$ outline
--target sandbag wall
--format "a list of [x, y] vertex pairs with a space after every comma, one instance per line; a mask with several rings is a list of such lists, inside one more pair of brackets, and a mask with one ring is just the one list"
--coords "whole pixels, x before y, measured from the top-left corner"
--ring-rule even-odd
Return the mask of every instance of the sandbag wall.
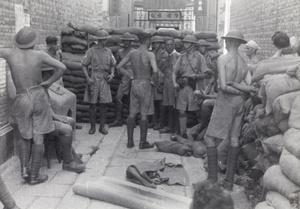
[[[268, 150], [280, 153], [279, 163], [268, 168], [263, 177], [263, 182], [264, 186], [267, 191], [266, 200], [264, 203], [257, 205], [256, 209], [260, 209], [262, 205], [277, 209], [287, 209], [299, 206], [300, 174], [299, 169], [300, 171], [300, 81], [297, 77], [299, 72], [292, 74], [288, 72], [286, 73], [281, 72], [281, 68], [283, 68], [288, 69], [289, 65], [293, 65], [300, 62], [300, 58], [291, 58], [290, 62], [280, 68], [278, 65], [274, 69], [272, 66], [276, 64], [277, 60], [272, 60], [272, 65], [265, 65], [264, 68], [258, 68], [257, 75], [267, 72], [266, 75], [262, 76], [260, 94], [262, 99], [266, 101], [265, 113], [273, 115], [278, 126], [284, 133], [283, 135], [267, 139], [268, 143], [263, 142], [267, 140], [262, 141], [263, 146]], [[285, 60], [283, 58], [279, 58], [280, 62]], [[271, 67], [269, 69], [265, 67], [267, 66]], [[295, 202], [291, 205], [289, 202]]]

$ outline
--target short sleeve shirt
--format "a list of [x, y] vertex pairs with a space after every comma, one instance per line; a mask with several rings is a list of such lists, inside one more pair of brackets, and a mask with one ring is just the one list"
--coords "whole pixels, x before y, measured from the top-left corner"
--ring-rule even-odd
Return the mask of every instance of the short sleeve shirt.
[[93, 70], [96, 71], [107, 71], [112, 67], [116, 65], [116, 61], [110, 49], [106, 48], [101, 49], [94, 47], [93, 47], [88, 50], [83, 58], [82, 63], [84, 66], [90, 65]]

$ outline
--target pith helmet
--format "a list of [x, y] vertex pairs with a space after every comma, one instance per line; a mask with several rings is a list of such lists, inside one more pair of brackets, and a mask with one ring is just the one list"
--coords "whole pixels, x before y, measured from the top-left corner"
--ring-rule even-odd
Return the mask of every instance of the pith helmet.
[[94, 34], [89, 36], [90, 39], [97, 40], [102, 40], [110, 38], [112, 36], [109, 36], [109, 33], [105, 30], [100, 30], [98, 31]]
[[155, 36], [151, 38], [151, 43], [159, 42], [162, 43], [164, 42], [163, 38], [159, 36]]
[[133, 36], [128, 32], [124, 33], [120, 39], [124, 41], [134, 41], [135, 40]]
[[246, 42], [248, 41], [244, 40], [244, 36], [243, 36], [242, 32], [236, 29], [234, 29], [230, 31], [226, 34], [227, 35], [220, 38], [225, 39], [234, 39], [238, 40], [243, 44], [248, 43]]
[[257, 50], [260, 49], [261, 49], [257, 43], [255, 41], [251, 40], [247, 42], [246, 46], [249, 46]]
[[200, 46], [209, 46], [210, 44], [206, 41], [203, 39], [201, 39], [196, 43]]
[[185, 42], [196, 43], [197, 45], [197, 40], [195, 36], [193, 35], [186, 35], [183, 40], [183, 42]]
[[35, 45], [37, 41], [38, 36], [36, 32], [33, 28], [29, 27], [24, 27], [20, 30], [19, 30], [15, 37], [14, 42], [15, 42], [15, 46], [21, 49], [31, 48], [31, 47], [35, 46]]

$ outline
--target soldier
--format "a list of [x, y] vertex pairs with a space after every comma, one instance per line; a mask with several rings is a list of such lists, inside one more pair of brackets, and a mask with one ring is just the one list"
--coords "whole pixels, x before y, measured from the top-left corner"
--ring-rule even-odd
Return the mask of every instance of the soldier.
[[[158, 130], [163, 128], [164, 124], [162, 100], [163, 100], [163, 94], [164, 78], [165, 68], [167, 53], [163, 48], [164, 40], [161, 38], [163, 37], [155, 36], [151, 38], [152, 47], [152, 51], [155, 55], [158, 68], [158, 82], [154, 93], [155, 111], [155, 115], [154, 113], [153, 119], [156, 123], [153, 128], [154, 130]], [[157, 124], [157, 119], [159, 120]]]
[[210, 72], [206, 65], [204, 57], [196, 51], [195, 47], [197, 43], [197, 39], [192, 35], [186, 35], [183, 40], [184, 46], [186, 53], [180, 56], [175, 65], [174, 70], [172, 75], [174, 88], [178, 90], [176, 101], [176, 107], [179, 111], [179, 120], [180, 132], [181, 136], [187, 138], [187, 115], [186, 111], [197, 111], [200, 109], [197, 105], [194, 100], [193, 93], [194, 90], [204, 90], [205, 86], [204, 85], [203, 80], [210, 77]]
[[218, 178], [217, 174], [218, 156], [215, 139], [217, 138], [225, 140], [230, 140], [230, 146], [225, 179], [221, 183], [225, 190], [232, 190], [233, 186], [233, 180], [240, 150], [239, 145], [239, 138], [241, 131], [244, 109], [244, 93], [226, 84], [230, 82], [242, 83], [244, 80], [246, 84], [250, 84], [251, 80], [248, 76], [248, 68], [246, 63], [243, 58], [239, 54], [238, 49], [241, 44], [247, 43], [244, 39], [243, 34], [237, 30], [231, 30], [222, 38], [225, 39], [226, 47], [228, 53], [219, 57], [218, 60], [218, 74], [220, 89], [206, 134], [205, 139], [207, 149], [208, 171], [208, 181], [217, 182]]
[[[6, 59], [10, 68], [12, 79], [16, 89], [16, 97], [13, 106], [13, 114], [16, 120], [21, 137], [20, 142], [20, 151], [21, 173], [22, 177], [29, 182], [29, 185], [33, 185], [45, 182], [49, 177], [38, 173], [43, 162], [44, 148], [44, 134], [54, 131], [55, 127], [51, 114], [51, 110], [46, 89], [54, 82], [60, 78], [66, 68], [65, 65], [44, 52], [33, 50], [38, 38], [37, 34], [31, 27], [24, 27], [15, 35], [15, 49], [0, 49], [0, 57]], [[41, 69], [43, 64], [46, 64], [57, 70], [47, 81], [42, 81]], [[33, 139], [34, 143], [32, 149], [32, 158], [30, 172], [27, 166], [24, 166], [23, 157], [29, 160], [29, 150], [27, 149], [30, 145], [30, 139]]]
[[[147, 51], [150, 46], [150, 39], [151, 35], [146, 33], [139, 34], [140, 44], [139, 48], [128, 53], [126, 57], [121, 61], [117, 67], [117, 70], [119, 70], [125, 75], [129, 77], [132, 81], [132, 85], [130, 95], [130, 108], [129, 115], [127, 121], [127, 130], [128, 140], [127, 147], [130, 148], [134, 147], [133, 135], [135, 124], [135, 119], [137, 114], [140, 113], [141, 114], [140, 127], [141, 132], [140, 137], [139, 149], [146, 149], [153, 148], [155, 144], [151, 144], [147, 141], [148, 121], [147, 116], [154, 113], [154, 86], [151, 81], [153, 77], [156, 83], [157, 78], [157, 74], [158, 68], [156, 62], [154, 53]], [[133, 76], [126, 71], [122, 67], [129, 62], [130, 60], [133, 72]]]
[[175, 49], [175, 43], [173, 38], [168, 38], [170, 39], [165, 40], [165, 43], [166, 51], [168, 54], [165, 65], [164, 75], [163, 98], [162, 104], [164, 109], [162, 116], [162, 118], [165, 118], [167, 112], [168, 118], [168, 126], [166, 126], [162, 129], [160, 129], [160, 133], [173, 133], [174, 131], [174, 117], [175, 111], [174, 113], [175, 99], [175, 92], [172, 79], [173, 67], [178, 59], [180, 55]]
[[[123, 105], [122, 100], [124, 96], [129, 96], [129, 94], [131, 86], [131, 82], [129, 78], [129, 77], [123, 75], [120, 83], [118, 89], [116, 97], [116, 107], [117, 113], [116, 120], [111, 124], [109, 124], [109, 127], [123, 126], [122, 115]], [[131, 46], [131, 42], [134, 41], [134, 37], [129, 33], [127, 32], [125, 33], [124, 33], [121, 39], [123, 43], [124, 47], [123, 49], [119, 49], [116, 54], [116, 59], [117, 63], [121, 63], [120, 62], [130, 51], [134, 50]], [[132, 76], [133, 74], [130, 63], [128, 63], [128, 64], [124, 66], [124, 69], [128, 71]]]
[[199, 51], [204, 57], [206, 50], [207, 52], [207, 48], [209, 45], [209, 43], [203, 39], [200, 39], [197, 43], [197, 51]]
[[252, 40], [248, 41], [245, 47], [245, 53], [246, 55], [249, 59], [248, 65], [250, 68], [251, 76], [255, 72], [257, 64], [259, 63], [261, 59], [258, 55], [257, 52], [260, 48], [256, 42]]
[[[114, 66], [116, 65], [116, 61], [110, 49], [106, 48], [105, 45], [107, 41], [110, 37], [107, 31], [101, 29], [96, 36], [90, 36], [91, 39], [95, 39], [99, 42], [96, 45], [88, 50], [83, 58], [82, 63], [82, 68], [87, 81], [84, 97], [84, 101], [90, 104], [89, 110], [91, 127], [88, 134], [95, 134], [96, 114], [96, 105], [99, 99], [100, 106], [99, 110], [100, 114], [100, 123], [99, 132], [107, 136], [108, 132], [105, 128], [106, 118], [106, 104], [112, 102], [111, 92], [109, 82], [113, 79], [114, 75]], [[88, 65], [91, 65], [91, 71], [89, 76], [88, 69]]]

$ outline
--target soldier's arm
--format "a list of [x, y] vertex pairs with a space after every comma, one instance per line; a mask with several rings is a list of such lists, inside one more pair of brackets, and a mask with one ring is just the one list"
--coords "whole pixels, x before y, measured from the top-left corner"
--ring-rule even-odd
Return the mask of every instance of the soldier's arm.
[[81, 67], [86, 79], [86, 80], [88, 84], [89, 85], [93, 84], [93, 80], [91, 78], [88, 73], [88, 67], [91, 61], [91, 58], [89, 53], [91, 52], [89, 51], [88, 50], [82, 60], [82, 67]]
[[176, 63], [175, 64], [173, 68], [172, 77], [173, 84], [174, 88], [178, 88], [179, 86], [176, 81], [176, 77], [177, 73], [180, 69], [180, 62], [181, 64], [180, 59], [182, 58], [178, 58]]
[[156, 61], [155, 55], [153, 53], [149, 52], [149, 59], [151, 67], [152, 67], [153, 73], [154, 77], [153, 75], [154, 83], [157, 84], [158, 82], [158, 71], [159, 71]]
[[2, 58], [6, 59], [9, 53], [10, 49], [8, 48], [1, 48], [0, 46], [0, 58]]
[[[245, 84], [234, 82], [227, 82], [227, 85], [231, 86], [236, 89], [245, 93], [254, 93], [258, 90], [253, 86], [251, 86], [251, 75], [250, 70], [248, 70], [245, 78], [244, 81]], [[246, 64], [245, 67], [248, 67]]]
[[212, 72], [207, 66], [205, 58], [201, 55], [201, 67], [200, 65], [201, 72], [198, 76], [197, 74], [197, 79], [201, 80], [203, 79], [207, 79], [211, 78], [212, 74]]
[[43, 52], [40, 52], [40, 53], [42, 57], [43, 63], [44, 63], [56, 69], [56, 70], [52, 76], [47, 80], [46, 81], [41, 83], [41, 85], [47, 88], [50, 86], [61, 77], [66, 69], [66, 66], [61, 62], [53, 58], [49, 55]]
[[124, 75], [130, 78], [131, 79], [133, 79], [133, 76], [127, 71], [122, 67], [127, 64], [130, 60], [130, 59], [132, 52], [129, 52], [122, 60], [117, 66], [116, 69]]
[[108, 77], [108, 82], [109, 82], [113, 79], [115, 71], [116, 60], [112, 53], [111, 54], [111, 64], [110, 62], [111, 66], [111, 69], [110, 67], [111, 73]]
[[226, 72], [225, 67], [226, 61], [224, 57], [225, 56], [222, 56], [218, 58], [218, 70], [219, 84], [222, 91], [226, 93], [238, 95], [241, 95], [242, 92], [228, 85], [227, 86], [226, 76]]

